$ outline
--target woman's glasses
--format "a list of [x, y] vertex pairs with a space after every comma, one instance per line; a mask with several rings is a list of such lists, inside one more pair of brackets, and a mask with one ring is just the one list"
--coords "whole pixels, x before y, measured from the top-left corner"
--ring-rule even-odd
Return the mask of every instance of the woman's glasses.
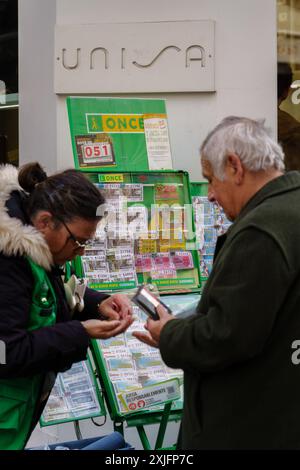
[[89, 246], [92, 242], [92, 239], [85, 240], [84, 242], [80, 242], [71, 231], [64, 221], [56, 216], [53, 216], [58, 220], [59, 220], [69, 233], [69, 238], [67, 239], [71, 239], [74, 243], [76, 245], [76, 249], [85, 249], [88, 244]]
[[[65, 228], [68, 232], [69, 236], [68, 240], [71, 239], [75, 245], [77, 250], [78, 249], [85, 249], [87, 245], [89, 245], [92, 243], [92, 239], [88, 239], [83, 242], [80, 242], [71, 231], [62, 218], [55, 215], [55, 210], [50, 209], [53, 215], [53, 217], [57, 219]], [[53, 209], [55, 208], [55, 201], [53, 195], [53, 194], [46, 192], [46, 194]]]

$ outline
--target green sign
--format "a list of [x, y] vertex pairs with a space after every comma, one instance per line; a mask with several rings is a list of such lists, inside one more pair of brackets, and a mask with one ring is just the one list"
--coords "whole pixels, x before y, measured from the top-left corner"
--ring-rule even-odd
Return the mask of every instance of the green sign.
[[85, 97], [67, 97], [67, 103], [75, 167], [80, 169], [92, 171], [105, 171], [109, 170], [122, 171], [158, 169], [168, 169], [172, 167], [167, 126], [165, 101], [156, 99], [132, 99]]
[[160, 286], [173, 286], [192, 285], [195, 283], [195, 279], [194, 278], [174, 279], [153, 279], [152, 277], [152, 283], [157, 285]]
[[101, 290], [113, 290], [128, 289], [135, 288], [137, 284], [133, 281], [129, 281], [127, 282], [120, 282], [100, 283], [91, 283], [89, 286], [94, 289]]

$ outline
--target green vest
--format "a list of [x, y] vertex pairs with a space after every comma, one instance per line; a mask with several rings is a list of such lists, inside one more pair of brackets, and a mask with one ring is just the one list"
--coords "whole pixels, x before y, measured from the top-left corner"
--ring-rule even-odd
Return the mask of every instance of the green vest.
[[[7, 379], [0, 379], [0, 450], [19, 450], [24, 448], [29, 435], [35, 411], [39, 403], [42, 384], [45, 376], [44, 372], [30, 377]], [[28, 329], [30, 331], [53, 325], [56, 321], [56, 296], [53, 288], [45, 270], [33, 262], [31, 259], [27, 258], [33, 274], [34, 284]]]

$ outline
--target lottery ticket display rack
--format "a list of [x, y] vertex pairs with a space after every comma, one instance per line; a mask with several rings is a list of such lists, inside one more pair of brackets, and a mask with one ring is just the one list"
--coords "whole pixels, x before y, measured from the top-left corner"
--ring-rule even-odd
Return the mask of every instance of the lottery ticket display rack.
[[194, 221], [192, 217], [189, 178], [187, 172], [168, 170], [169, 171], [86, 173], [92, 182], [98, 187], [105, 197], [106, 204], [98, 210], [107, 216], [99, 223], [94, 242], [88, 246], [77, 267], [77, 272], [87, 278], [89, 286], [98, 290], [110, 292], [133, 289], [142, 284], [154, 284], [160, 293], [171, 293], [198, 292], [201, 286], [198, 268], [199, 264], [198, 253], [195, 247]]
[[[152, 381], [155, 385], [143, 388], [140, 383], [134, 385], [134, 380], [138, 381], [136, 369], [134, 370], [132, 357], [140, 355], [140, 360], [149, 360], [150, 358], [145, 352], [133, 353], [130, 357], [124, 355], [124, 348], [122, 348], [123, 356], [116, 357], [114, 353], [112, 357], [107, 357], [107, 348], [102, 346], [105, 341], [100, 341], [92, 340], [91, 350], [96, 367], [96, 373], [99, 378], [102, 388], [107, 408], [114, 425], [114, 430], [124, 434], [124, 426], [132, 428], [136, 428], [143, 447], [146, 450], [162, 448], [167, 425], [169, 421], [180, 421], [182, 410], [182, 402], [177, 395], [174, 401], [171, 396], [165, 397], [164, 402], [144, 410], [145, 402], [145, 397], [163, 389], [166, 390], [172, 386], [172, 393], [176, 392], [173, 386], [175, 381], [179, 378], [166, 380], [166, 378], [151, 378], [151, 371], [148, 377], [144, 377], [145, 380]], [[152, 447], [144, 427], [151, 424], [159, 424], [155, 445]], [[120, 396], [126, 397], [133, 393], [138, 397], [130, 404], [136, 406], [136, 410], [130, 406], [125, 408], [120, 400]], [[152, 372], [156, 368], [157, 373], [158, 364], [163, 367], [159, 354], [155, 352], [151, 358], [154, 365]], [[123, 368], [124, 377], [117, 377], [118, 369], [113, 369], [113, 365], [117, 362], [119, 363], [119, 372]], [[114, 341], [116, 342], [123, 342], [123, 335]], [[115, 378], [120, 379], [113, 382], [112, 374], [115, 374]], [[132, 375], [126, 375], [126, 365], [128, 374], [132, 373]], [[141, 402], [143, 407], [139, 408]]]
[[96, 379], [90, 360], [74, 363], [70, 370], [63, 373], [59, 373], [56, 379], [55, 383], [40, 420], [41, 427], [49, 426], [73, 421], [77, 422], [83, 419], [87, 419], [106, 416], [106, 410], [100, 390], [99, 385]]
[[[176, 297], [174, 304], [179, 305], [178, 295], [186, 305], [189, 295], [193, 295], [193, 303], [200, 292], [199, 260], [194, 238], [194, 223], [191, 214], [191, 197], [188, 173], [182, 171], [164, 170], [165, 171], [125, 172], [87, 172], [88, 176], [104, 195], [107, 204], [103, 208], [105, 216], [98, 226], [95, 240], [86, 250], [84, 255], [75, 261], [76, 275], [87, 277], [89, 287], [106, 292], [125, 292], [132, 296], [140, 284], [149, 284], [157, 294]], [[182, 371], [169, 370], [163, 362], [158, 351], [141, 343], [134, 338], [132, 331], [143, 330], [146, 317], [136, 306], [134, 310], [136, 320], [126, 333], [110, 340], [92, 340], [91, 350], [97, 374], [100, 380], [107, 408], [116, 430], [123, 433], [125, 422], [127, 427], [136, 427], [144, 449], [152, 449], [144, 427], [150, 424], [159, 424], [157, 436], [154, 449], [162, 448], [166, 428], [169, 421], [180, 421], [182, 411], [182, 402], [180, 392], [182, 388]], [[132, 393], [138, 397], [132, 401]], [[149, 398], [159, 396], [156, 401]]]
[[200, 278], [202, 286], [204, 285], [212, 269], [213, 259], [217, 237], [221, 235], [227, 231], [231, 223], [227, 218], [222, 208], [216, 203], [210, 203], [207, 196], [208, 192], [208, 183], [204, 182], [193, 182], [190, 184], [191, 188], [191, 194], [193, 209], [194, 222], [196, 237], [196, 247], [198, 251], [199, 259]]

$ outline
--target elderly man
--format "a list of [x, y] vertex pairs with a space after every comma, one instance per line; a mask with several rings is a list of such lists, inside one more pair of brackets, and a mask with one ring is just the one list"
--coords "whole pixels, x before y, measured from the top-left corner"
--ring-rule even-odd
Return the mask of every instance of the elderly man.
[[159, 308], [160, 321], [147, 320], [148, 333], [135, 335], [141, 340], [159, 348], [167, 366], [184, 369], [185, 399], [180, 445], [184, 449], [300, 449], [300, 369], [293, 360], [295, 340], [300, 339], [300, 175], [297, 171], [284, 174], [283, 152], [277, 143], [271, 139], [262, 123], [247, 118], [227, 117], [207, 137], [201, 148], [203, 174], [209, 181], [209, 199], [220, 203], [228, 217], [234, 222], [226, 234], [219, 238], [216, 249], [213, 270], [206, 284], [196, 313], [189, 318], [177, 319], [169, 315], [163, 308]]

